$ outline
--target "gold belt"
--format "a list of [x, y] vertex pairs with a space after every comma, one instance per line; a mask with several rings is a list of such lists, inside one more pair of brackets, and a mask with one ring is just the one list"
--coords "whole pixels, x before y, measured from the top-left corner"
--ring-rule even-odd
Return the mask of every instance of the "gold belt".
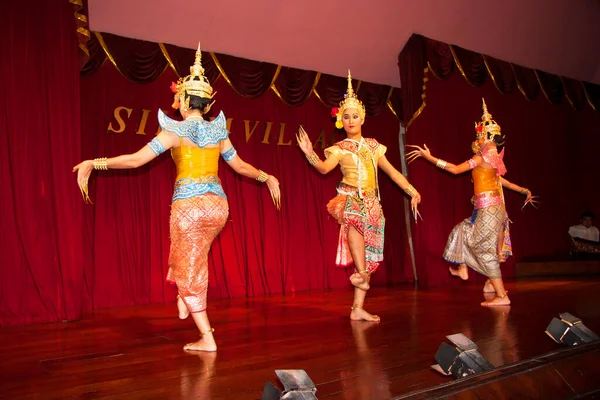
[[[357, 196], [359, 195], [359, 191], [357, 187], [352, 186], [342, 182], [341, 181], [338, 185], [338, 189], [344, 193], [349, 194], [353, 196]], [[377, 189], [373, 188], [374, 189], [363, 189], [362, 192], [362, 196], [365, 197], [377, 197], [378, 193]]]
[[377, 190], [375, 189], [364, 189], [366, 190], [362, 190], [362, 193], [363, 197], [377, 197]]
[[473, 196], [471, 200], [473, 204], [476, 200], [483, 198], [488, 197], [499, 197], [502, 195], [501, 194], [500, 190], [496, 190], [482, 192]]
[[214, 175], [209, 175], [205, 176], [189, 178], [181, 178], [175, 182], [175, 189], [194, 184], [220, 184], [220, 180], [218, 176]]

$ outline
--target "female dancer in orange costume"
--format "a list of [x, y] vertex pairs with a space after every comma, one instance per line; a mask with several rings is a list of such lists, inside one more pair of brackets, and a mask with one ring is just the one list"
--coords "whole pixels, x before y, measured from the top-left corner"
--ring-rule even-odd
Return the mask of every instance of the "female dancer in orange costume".
[[467, 266], [488, 277], [483, 292], [495, 293], [495, 297], [480, 304], [484, 306], [494, 306], [510, 304], [501, 276], [500, 266], [512, 253], [508, 226], [509, 222], [504, 203], [503, 186], [526, 196], [525, 204], [535, 204], [534, 197], [529, 190], [514, 184], [502, 177], [507, 171], [503, 161], [504, 151], [504, 136], [499, 125], [493, 120], [483, 100], [483, 110], [482, 121], [475, 124], [476, 140], [472, 146], [475, 156], [458, 166], [432, 156], [428, 147], [410, 146], [416, 149], [406, 155], [410, 163], [420, 156], [440, 168], [454, 174], [459, 174], [472, 170], [475, 194], [472, 200], [475, 210], [472, 216], [455, 226], [449, 237], [443, 257], [447, 261], [458, 265], [457, 269], [450, 268], [450, 273], [464, 280], [469, 279]]
[[179, 318], [186, 319], [191, 312], [194, 321], [200, 332], [200, 340], [186, 345], [184, 350], [216, 351], [217, 347], [207, 314], [208, 266], [208, 254], [212, 241], [224, 227], [228, 214], [228, 203], [218, 177], [218, 163], [220, 155], [237, 173], [267, 183], [276, 207], [280, 208], [280, 195], [279, 182], [275, 177], [255, 168], [241, 159], [229, 140], [225, 117], [222, 111], [212, 123], [203, 118], [213, 104], [214, 93], [201, 65], [201, 54], [199, 45], [194, 64], [190, 69], [191, 74], [172, 84], [171, 88], [174, 93], [173, 108], [178, 108], [184, 120], [180, 121], [171, 120], [159, 109], [159, 122], [162, 130], [154, 139], [136, 153], [110, 158], [87, 159], [72, 169], [78, 172], [77, 180], [85, 200], [89, 202], [87, 182], [93, 169], [99, 170], [136, 168], [147, 163], [169, 149], [177, 168], [177, 175], [172, 203], [170, 221], [170, 236], [171, 242], [167, 280], [177, 285]]

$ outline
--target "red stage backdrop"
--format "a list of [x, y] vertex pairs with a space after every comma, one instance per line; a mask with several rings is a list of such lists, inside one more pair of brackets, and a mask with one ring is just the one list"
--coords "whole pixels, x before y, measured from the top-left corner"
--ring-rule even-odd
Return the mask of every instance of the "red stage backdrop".
[[[210, 277], [209, 298], [264, 295], [309, 290], [319, 290], [349, 286], [347, 270], [333, 266], [339, 227], [327, 213], [324, 205], [335, 195], [335, 187], [340, 178], [339, 170], [323, 177], [310, 166], [294, 141], [299, 123], [305, 127], [322, 158], [324, 148], [346, 136], [334, 128], [327, 108], [313, 95], [301, 106], [289, 107], [270, 90], [260, 97], [249, 99], [237, 94], [222, 77], [212, 83], [218, 93], [212, 116], [223, 110], [227, 118], [232, 141], [242, 159], [280, 179], [282, 194], [282, 209], [277, 213], [265, 186], [237, 175], [222, 161], [219, 172], [230, 206], [230, 219], [214, 243], [210, 255]], [[88, 307], [95, 308], [174, 301], [175, 291], [165, 282], [169, 245], [169, 213], [174, 180], [174, 166], [169, 154], [165, 153], [150, 164], [136, 170], [99, 172], [91, 179], [90, 190], [94, 205], [86, 206], [83, 231], [85, 242], [85, 294]], [[109, 62], [95, 73], [81, 79], [82, 154], [84, 158], [109, 157], [136, 151], [158, 132], [157, 113], [159, 107], [173, 117], [170, 83], [177, 78], [170, 68], [151, 83], [136, 84], [123, 77]], [[403, 210], [403, 192], [384, 176], [381, 181], [384, 210], [387, 217], [385, 262], [372, 280], [376, 285], [412, 280], [412, 270], [406, 255], [406, 240]], [[364, 127], [364, 136], [373, 137], [388, 146], [387, 158], [399, 169], [399, 120], [387, 108], [376, 117], [367, 117]], [[74, 178], [72, 190], [77, 190]]]

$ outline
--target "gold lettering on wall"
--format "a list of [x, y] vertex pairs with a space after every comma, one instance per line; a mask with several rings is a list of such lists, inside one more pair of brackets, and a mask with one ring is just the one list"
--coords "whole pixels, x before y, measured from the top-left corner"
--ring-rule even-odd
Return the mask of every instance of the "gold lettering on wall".
[[125, 131], [126, 126], [125, 122], [121, 116], [120, 113], [123, 109], [127, 111], [127, 118], [129, 118], [133, 110], [133, 109], [128, 108], [123, 106], [120, 106], [114, 109], [114, 117], [118, 123], [119, 127], [116, 131], [112, 125], [112, 120], [109, 124], [107, 131], [111, 131], [117, 133], [121, 133]]
[[247, 143], [253, 134], [256, 129], [257, 125], [258, 125], [259, 121], [255, 121], [253, 128], [250, 131], [250, 121], [248, 120], [244, 120], [244, 124], [246, 143]]
[[327, 146], [326, 138], [325, 133], [325, 129], [322, 129], [318, 137], [313, 144], [313, 147], [317, 147], [317, 143], [320, 143], [320, 147], [324, 150]]
[[280, 127], [279, 136], [278, 140], [277, 145], [287, 146], [291, 145], [292, 141], [290, 139], [289, 141], [284, 143], [283, 141], [285, 132], [285, 128], [286, 124], [284, 123], [280, 123]]
[[151, 111], [151, 110], [146, 109], [142, 109], [142, 115], [141, 119], [140, 124], [137, 131], [136, 130], [136, 134], [145, 135], [145, 128], [147, 123], [148, 117]]
[[[137, 128], [129, 121], [134, 109], [123, 106], [118, 106], [113, 111], [113, 118], [108, 124], [107, 132], [122, 133], [126, 131], [140, 135], [147, 135], [147, 131], [148, 127], [157, 122], [151, 109], [141, 109], [139, 124]], [[279, 125], [277, 140], [273, 145], [282, 146], [297, 146], [296, 140], [292, 138], [287, 140], [285, 128], [286, 129], [287, 123], [283, 122], [273, 122], [264, 121], [265, 128], [261, 139], [258, 135], [254, 140], [260, 140], [260, 143], [270, 145], [271, 135], [274, 123]], [[313, 143], [314, 147], [324, 149], [345, 137], [343, 133], [336, 131], [330, 134], [329, 130], [324, 128], [320, 131], [318, 136]], [[248, 143], [256, 132], [259, 127], [264, 122], [262, 121], [243, 120], [244, 126], [245, 141]], [[233, 118], [227, 118], [226, 123], [226, 127], [227, 131], [231, 132], [233, 122]], [[158, 135], [162, 130], [159, 124], [155, 135]], [[238, 122], [234, 128], [236, 132], [240, 129]], [[214, 120], [214, 116], [210, 120]]]
[[266, 127], [262, 142], [260, 143], [265, 144], [269, 144], [269, 137], [273, 123], [271, 122], [266, 122]]

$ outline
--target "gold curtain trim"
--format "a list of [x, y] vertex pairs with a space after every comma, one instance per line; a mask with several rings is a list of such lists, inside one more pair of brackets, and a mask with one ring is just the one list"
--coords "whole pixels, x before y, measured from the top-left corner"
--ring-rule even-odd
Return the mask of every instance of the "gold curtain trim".
[[175, 73], [178, 78], [180, 78], [180, 76], [174, 65], [170, 56], [166, 48], [163, 43], [159, 43], [159, 46], [163, 55], [167, 61], [169, 63], [168, 64]]
[[581, 80], [580, 82], [583, 88], [584, 92], [586, 98], [588, 103], [594, 111], [597, 111], [595, 106], [592, 102], [587, 92], [587, 90], [584, 83]]
[[102, 36], [99, 32], [94, 32], [95, 35], [108, 58], [116, 69], [117, 69], [117, 71], [123, 75], [118, 66], [115, 60], [109, 50]]
[[327, 106], [324, 102], [316, 89], [316, 84], [314, 88], [313, 87], [313, 92], [315, 95], [323, 105], [327, 107]]
[[548, 101], [549, 103], [554, 105], [549, 98], [549, 97], [544, 88], [539, 77], [538, 73], [536, 69], [533, 69], [535, 75], [538, 83], [544, 95]]
[[448, 44], [450, 50], [456, 65], [464, 78], [471, 86], [477, 87], [477, 86], [470, 82], [466, 75], [458, 58], [454, 50], [452, 45]]
[[[316, 89], [316, 83], [313, 88], [313, 92], [323, 105], [327, 106], [318, 93]], [[359, 80], [356, 87], [355, 93], [358, 95], [358, 91], [361, 85], [361, 82], [363, 82]]]
[[527, 95], [520, 82], [517, 75], [513, 65], [512, 63], [509, 63], [513, 72], [517, 86], [519, 90], [522, 94], [528, 101], [533, 101]]
[[421, 95], [421, 97], [423, 101], [420, 107], [418, 108], [409, 121], [406, 125], [405, 129], [407, 133], [410, 126], [422, 112], [426, 106], [426, 83], [428, 80], [427, 74], [429, 70], [428, 66], [424, 70], [423, 84], [422, 89], [423, 87], [423, 92]]
[[485, 55], [481, 54], [482, 58], [483, 58], [484, 64], [489, 75], [491, 77], [494, 84], [497, 89], [501, 94], [505, 94], [499, 87], [495, 78], [495, 77], [492, 72], [487, 61], [487, 59]]
[[[109, 50], [107, 45], [104, 40], [102, 36], [99, 32], [94, 32], [94, 33], [98, 40], [101, 46], [108, 58], [111, 62], [117, 71], [125, 78], [129, 81], [133, 83], [139, 83], [132, 80], [124, 74], [123, 74]], [[169, 63], [166, 63], [163, 69], [160, 73], [159, 76], [160, 76], [165, 72], [169, 65]]]
[[[308, 95], [301, 104], [304, 104], [310, 97], [315, 89], [315, 88], [319, 81], [321, 76], [321, 72], [317, 72], [317, 73], [314, 80]], [[283, 103], [291, 107], [294, 107], [286, 101], [276, 87], [275, 83], [275, 79], [274, 79], [272, 84], [271, 84], [270, 88], [277, 96]], [[279, 75], [278, 73], [277, 76]]]
[[397, 119], [401, 121], [401, 120], [394, 109], [392, 105], [390, 100], [394, 89], [395, 88], [391, 87], [390, 88], [386, 101], [386, 104], [390, 110], [396, 117]]
[[[129, 81], [135, 83], [121, 72], [118, 66], [102, 36], [99, 32], [94, 32], [94, 33], [107, 57], [119, 73]], [[246, 98], [250, 98], [237, 91], [225, 73], [214, 52], [209, 52], [219, 71], [219, 76], [213, 81], [213, 85], [222, 76], [233, 90], [239, 95]], [[162, 75], [169, 66], [179, 78], [179, 75], [166, 48], [163, 43], [158, 43], [162, 53], [167, 62], [161, 74]], [[270, 88], [286, 105], [293, 107], [285, 101], [276, 87], [275, 83], [280, 74], [282, 66], [278, 65], [275, 73], [271, 81]], [[309, 94], [303, 103], [309, 99], [312, 93], [314, 93], [324, 106], [325, 104], [316, 90], [318, 84], [322, 75], [322, 72], [317, 72]], [[394, 114], [399, 119], [389, 100], [389, 99], [394, 88], [392, 87], [388, 96], [387, 105]], [[361, 85], [361, 81], [358, 81], [356, 92], [357, 92]], [[106, 61], [106, 59], [104, 59], [103, 66]]]
[[[76, 32], [88, 38], [88, 41], [91, 37], [91, 33], [86, 27], [88, 23], [88, 19], [86, 15], [80, 12], [84, 8], [83, 0], [67, 0], [72, 4], [78, 7], [74, 13], [75, 19], [83, 23], [84, 26], [77, 27]], [[84, 53], [89, 59], [90, 56], [89, 50], [87, 47], [86, 43], [79, 43], [78, 46]]]
[[[224, 70], [217, 58], [216, 54], [213, 52], [209, 52], [220, 74], [215, 80], [213, 84], [217, 81], [220, 76], [222, 76], [235, 93], [245, 98], [253, 98], [253, 97], [245, 95], [240, 92], [236, 89], [227, 75]], [[279, 75], [281, 69], [281, 65], [278, 65], [275, 73], [271, 81], [271, 87]]]
[[274, 84], [276, 81], [280, 73], [282, 67], [280, 66], [282, 65], [278, 65], [275, 73], [271, 81], [270, 86], [270, 87], [274, 86]]
[[567, 86], [566, 88], [565, 82], [563, 77], [561, 75], [560, 79], [563, 86], [563, 91], [564, 89], [565, 96], [570, 104], [575, 111], [576, 109], [575, 105], [574, 103], [570, 97], [568, 93]]
[[435, 77], [438, 79], [441, 79], [435, 72], [433, 68], [432, 69], [431, 65], [429, 61], [427, 61], [428, 68], [434, 76]]

